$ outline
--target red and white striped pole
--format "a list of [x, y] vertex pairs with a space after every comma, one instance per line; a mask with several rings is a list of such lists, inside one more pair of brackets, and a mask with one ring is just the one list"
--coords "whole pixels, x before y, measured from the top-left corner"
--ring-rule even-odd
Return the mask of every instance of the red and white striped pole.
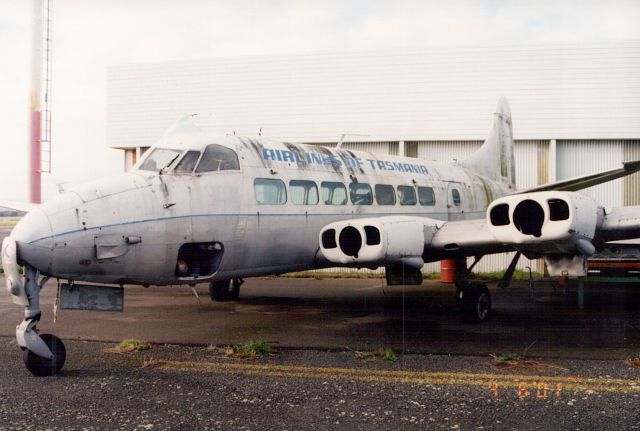
[[41, 120], [42, 114], [41, 110], [42, 74], [42, 44], [43, 22], [43, 7], [42, 0], [32, 0], [31, 4], [32, 8], [32, 29], [31, 52], [31, 76], [29, 112], [30, 129], [29, 138], [29, 198], [31, 203], [41, 203]]

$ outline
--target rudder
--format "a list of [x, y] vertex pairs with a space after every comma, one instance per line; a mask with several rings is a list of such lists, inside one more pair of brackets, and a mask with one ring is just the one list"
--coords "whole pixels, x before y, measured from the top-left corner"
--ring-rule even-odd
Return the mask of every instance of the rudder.
[[490, 132], [487, 138], [481, 147], [471, 157], [459, 163], [463, 166], [481, 175], [490, 179], [508, 184], [511, 189], [515, 190], [516, 186], [515, 181], [515, 169], [514, 148], [511, 113], [509, 105], [505, 97], [501, 97], [498, 102], [497, 109], [493, 116], [493, 124]]

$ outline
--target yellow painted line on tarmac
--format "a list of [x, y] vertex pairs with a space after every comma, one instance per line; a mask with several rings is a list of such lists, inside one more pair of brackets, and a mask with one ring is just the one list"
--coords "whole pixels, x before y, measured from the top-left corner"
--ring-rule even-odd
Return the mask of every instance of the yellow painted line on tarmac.
[[316, 379], [349, 380], [355, 381], [389, 383], [428, 385], [462, 385], [490, 387], [494, 386], [516, 388], [530, 387], [535, 388], [545, 387], [551, 390], [558, 389], [576, 391], [585, 391], [623, 393], [640, 393], [640, 379], [589, 378], [576, 376], [563, 377], [559, 376], [506, 374], [486, 374], [455, 372], [442, 372], [383, 370], [352, 368], [318, 367], [264, 364], [257, 364], [191, 361], [157, 361], [152, 364], [154, 368], [167, 370], [221, 374], [233, 374], [247, 376]]

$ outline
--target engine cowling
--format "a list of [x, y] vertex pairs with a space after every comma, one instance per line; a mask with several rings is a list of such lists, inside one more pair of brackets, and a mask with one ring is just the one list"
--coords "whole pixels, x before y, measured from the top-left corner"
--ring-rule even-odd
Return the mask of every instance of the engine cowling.
[[550, 191], [508, 196], [494, 200], [487, 209], [487, 223], [491, 232], [497, 240], [505, 244], [512, 244], [524, 251], [544, 251], [548, 255], [550, 246], [555, 247], [557, 253], [571, 253], [577, 251], [585, 255], [592, 255], [595, 249], [591, 242], [594, 237], [598, 220], [598, 204], [593, 200], [577, 193], [569, 192]]
[[401, 263], [414, 267], [421, 268], [424, 263], [422, 259], [426, 238], [433, 233], [442, 222], [433, 219], [403, 216], [392, 216], [388, 217], [356, 219], [332, 223], [324, 227], [320, 232], [319, 237], [320, 249], [326, 259], [334, 263], [367, 267], [376, 267], [384, 264]]

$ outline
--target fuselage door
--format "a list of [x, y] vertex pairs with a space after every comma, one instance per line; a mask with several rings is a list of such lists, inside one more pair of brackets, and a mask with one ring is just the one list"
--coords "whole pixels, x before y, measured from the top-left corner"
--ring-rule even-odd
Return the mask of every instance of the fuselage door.
[[449, 216], [449, 220], [458, 220], [463, 218], [463, 215], [468, 204], [466, 200], [465, 186], [461, 183], [455, 182], [449, 182], [447, 189], [447, 205]]

